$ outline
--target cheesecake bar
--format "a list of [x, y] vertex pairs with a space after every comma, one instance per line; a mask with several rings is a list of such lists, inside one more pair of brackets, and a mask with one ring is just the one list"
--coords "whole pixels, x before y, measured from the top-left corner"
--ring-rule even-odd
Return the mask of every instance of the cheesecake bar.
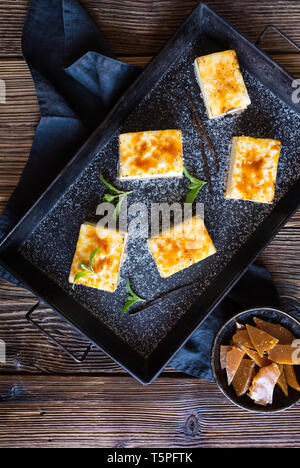
[[242, 136], [240, 137], [234, 137], [231, 142], [229, 162], [227, 177], [227, 183], [225, 189], [225, 198], [230, 199], [241, 199], [248, 200], [259, 203], [271, 203], [274, 198], [278, 162], [281, 148], [281, 142], [277, 140], [254, 138]]
[[159, 131], [149, 131], [121, 134], [119, 138], [119, 180], [125, 180], [160, 178], [179, 177], [183, 177], [183, 160], [182, 137], [180, 130], [163, 130]]
[[209, 120], [220, 117], [225, 115], [243, 111], [251, 102], [240, 70], [236, 53], [234, 50], [228, 50], [196, 58], [194, 62], [195, 74], [200, 87]]
[[97, 227], [96, 224], [88, 223], [81, 224], [81, 226], [76, 249], [69, 277], [69, 282], [73, 284], [77, 274], [85, 270], [81, 265], [91, 269], [90, 260], [91, 255], [96, 249], [100, 249], [96, 254], [92, 262], [92, 271], [76, 281], [75, 283], [90, 287], [110, 292], [115, 292], [119, 281], [120, 271], [126, 253], [127, 233], [122, 233], [118, 231], [112, 230], [102, 227]]
[[148, 239], [148, 246], [156, 264], [159, 272], [162, 278], [166, 278], [216, 253], [214, 245], [207, 231], [203, 221], [199, 216], [194, 216], [164, 232], [159, 236]]

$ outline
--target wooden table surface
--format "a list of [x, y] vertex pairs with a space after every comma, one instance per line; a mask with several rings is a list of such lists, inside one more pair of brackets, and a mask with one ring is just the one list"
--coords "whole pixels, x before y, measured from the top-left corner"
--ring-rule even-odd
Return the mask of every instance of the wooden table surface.
[[[300, 405], [285, 412], [272, 415], [257, 415], [242, 411], [228, 402], [214, 384], [177, 373], [169, 368], [151, 386], [143, 387], [125, 373], [100, 351], [93, 350], [85, 363], [81, 365], [76, 364], [25, 321], [25, 314], [36, 301], [32, 294], [0, 279], [0, 338], [7, 342], [8, 363], [0, 368], [0, 447], [263, 447], [300, 447]], [[4, 209], [26, 163], [39, 117], [39, 111], [32, 79], [21, 55], [20, 38], [29, 0], [0, 0], [0, 78], [5, 80], [7, 88], [7, 104], [0, 106], [0, 213]], [[199, 2], [181, 0], [82, 0], [81, 2], [104, 33], [120, 60], [144, 66], [161, 47], [189, 12]], [[300, 1], [213, 0], [206, 2], [254, 41], [268, 22], [277, 25], [300, 45]], [[279, 290], [286, 311], [299, 309], [300, 267], [300, 212], [298, 212], [280, 232], [260, 257], [260, 261], [267, 265]], [[300, 78], [300, 55], [282, 40], [270, 33], [261, 46], [295, 76]], [[60, 338], [77, 350], [83, 349], [85, 344], [70, 328], [50, 311], [42, 310], [36, 315], [52, 329], [60, 329]]]

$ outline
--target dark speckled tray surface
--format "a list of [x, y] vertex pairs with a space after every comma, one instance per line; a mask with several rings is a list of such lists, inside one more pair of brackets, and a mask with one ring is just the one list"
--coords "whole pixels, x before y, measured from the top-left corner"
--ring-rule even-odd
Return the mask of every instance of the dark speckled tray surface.
[[[35, 217], [35, 226], [21, 243], [18, 254], [44, 274], [64, 294], [81, 306], [98, 321], [103, 324], [143, 359], [147, 359], [178, 323], [218, 276], [230, 263], [235, 255], [297, 181], [300, 173], [300, 164], [298, 138], [300, 131], [300, 118], [298, 113], [280, 99], [248, 69], [245, 57], [239, 62], [252, 103], [244, 113], [208, 121], [192, 65], [195, 57], [234, 45], [227, 42], [225, 47], [202, 34], [200, 28], [197, 35], [192, 26], [191, 41], [186, 41], [178, 57], [166, 66], [166, 70], [121, 123], [114, 128], [104, 145], [91, 156], [85, 165], [81, 162], [81, 170], [75, 170], [64, 190], [60, 189], [60, 196], [45, 209], [41, 218]], [[185, 164], [189, 171], [200, 178], [204, 178], [203, 164], [197, 134], [190, 120], [190, 109], [185, 90], [190, 91], [219, 159], [220, 171], [216, 171], [213, 162], [209, 157], [213, 188], [213, 194], [205, 187], [198, 193], [197, 202], [204, 204], [205, 223], [216, 247], [217, 254], [164, 280], [160, 276], [143, 238], [129, 239], [127, 260], [122, 268], [119, 286], [114, 294], [78, 286], [74, 292], [68, 282], [68, 276], [76, 245], [80, 226], [85, 221], [97, 221], [96, 209], [106, 189], [97, 176], [101, 173], [110, 181], [125, 190], [134, 190], [127, 203], [142, 202], [149, 206], [153, 202], [184, 202], [188, 183], [186, 178], [177, 178], [157, 180], [117, 182], [118, 144], [119, 132], [180, 128], [182, 132]], [[225, 200], [223, 195], [224, 177], [227, 165], [229, 143], [232, 137], [240, 135], [279, 139], [283, 143], [278, 170], [274, 205], [260, 204], [245, 201]], [[135, 315], [120, 315], [127, 294], [125, 285], [128, 276], [135, 291], [149, 300], [185, 284], [196, 282], [194, 286], [175, 294]], [[271, 233], [267, 233], [265, 242], [260, 238], [260, 250], [270, 239]], [[178, 338], [178, 348], [187, 337]], [[248, 265], [240, 264], [240, 275]], [[148, 67], [149, 73], [154, 69], [155, 61]], [[195, 11], [189, 20], [195, 22]], [[205, 316], [205, 311], [201, 310], [200, 316]], [[164, 50], [159, 57], [164, 58]]]
[[207, 120], [202, 100], [194, 76], [192, 64], [194, 59], [200, 52], [197, 44], [192, 44], [181, 59], [177, 62], [131, 114], [122, 127], [121, 131], [141, 131], [147, 129], [182, 128], [185, 164], [191, 172], [200, 178], [204, 178], [203, 162], [196, 133], [190, 120], [190, 109], [185, 94], [185, 87], [190, 90], [218, 156], [221, 168], [218, 174], [211, 163], [212, 173], [213, 195], [206, 187], [200, 191], [196, 201], [204, 204], [205, 223], [216, 247], [217, 254], [166, 279], [161, 279], [147, 246], [146, 238], [129, 239], [127, 260], [122, 269], [120, 282], [116, 292], [112, 294], [77, 286], [73, 292], [68, 282], [68, 276], [74, 253], [80, 225], [83, 221], [95, 219], [95, 210], [107, 188], [99, 181], [98, 173], [102, 172], [121, 189], [135, 191], [128, 199], [128, 204], [136, 202], [150, 203], [155, 202], [184, 202], [189, 180], [177, 178], [147, 181], [115, 182], [118, 156], [118, 130], [109, 143], [83, 172], [54, 208], [39, 224], [22, 247], [23, 254], [56, 281], [65, 290], [102, 319], [120, 336], [142, 354], [148, 354], [171, 326], [187, 309], [193, 299], [189, 291], [181, 296], [181, 302], [166, 301], [162, 310], [156, 307], [138, 315], [121, 317], [120, 313], [126, 297], [125, 278], [130, 277], [131, 283], [139, 294], [149, 300], [163, 292], [197, 279], [201, 284], [197, 291], [199, 295], [218, 273], [271, 209], [272, 205], [238, 201], [225, 200], [223, 194], [224, 176], [227, 164], [229, 142], [233, 135], [246, 135], [278, 139], [283, 142], [276, 187], [276, 201], [282, 196], [299, 174], [300, 164], [297, 139], [292, 137], [297, 131], [300, 135], [300, 118], [277, 99], [262, 85], [243, 69], [243, 74], [252, 103], [245, 113], [212, 121]]

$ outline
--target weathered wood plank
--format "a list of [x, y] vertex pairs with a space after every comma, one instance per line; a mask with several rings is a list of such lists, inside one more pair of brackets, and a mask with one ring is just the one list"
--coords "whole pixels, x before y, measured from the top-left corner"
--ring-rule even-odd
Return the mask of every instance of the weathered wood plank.
[[[82, 4], [101, 29], [117, 55], [153, 55], [158, 51], [195, 5], [199, 2], [197, 1], [165, 0], [81, 0]], [[251, 39], [255, 40], [266, 25], [272, 23], [280, 27], [296, 41], [300, 42], [299, 22], [300, 12], [300, 6], [297, 0], [284, 1], [280, 0], [271, 1], [261, 0], [232, 0], [230, 5], [222, 0], [209, 0], [207, 3]], [[21, 57], [21, 34], [27, 10], [28, 0], [7, 0], [0, 4], [0, 56], [5, 57]], [[264, 42], [264, 47], [268, 50], [276, 50], [280, 49], [289, 50], [287, 45], [275, 35], [269, 35]]]
[[143, 387], [129, 377], [70, 377], [18, 376], [2, 376], [0, 383], [0, 447], [106, 447], [111, 448], [122, 447], [129, 448], [146, 447], [181, 448], [206, 447], [300, 447], [299, 425], [300, 421], [299, 405], [286, 412], [268, 415], [254, 414], [243, 411], [229, 403], [213, 383], [189, 378], [162, 377], [150, 386]]

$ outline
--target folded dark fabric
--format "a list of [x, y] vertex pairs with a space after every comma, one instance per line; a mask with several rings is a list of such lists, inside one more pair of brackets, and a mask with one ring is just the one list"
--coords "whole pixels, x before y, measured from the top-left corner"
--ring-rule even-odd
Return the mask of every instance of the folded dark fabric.
[[[139, 68], [117, 61], [101, 33], [77, 0], [31, 0], [23, 32], [22, 45], [23, 54], [31, 72], [34, 81], [41, 114], [41, 119], [37, 129], [29, 159], [18, 186], [8, 203], [7, 207], [0, 221], [0, 238], [14, 226], [28, 210], [59, 173], [93, 131], [98, 126], [121, 95], [140, 73]], [[0, 275], [15, 284], [20, 283], [0, 266]]]
[[[42, 119], [37, 129], [29, 159], [19, 184], [10, 200], [4, 213], [0, 220], [0, 238], [17, 223], [53, 180], [93, 131], [101, 122], [124, 91], [139, 74], [139, 69], [116, 60], [112, 52], [98, 29], [77, 0], [31, 0], [24, 28], [22, 45], [23, 52], [34, 81]], [[269, 273], [263, 266], [253, 265], [229, 294], [172, 360], [171, 365], [177, 369], [198, 377], [212, 379], [210, 364], [210, 352], [214, 336], [224, 322], [238, 311], [259, 305], [278, 306], [278, 296]], [[0, 266], [0, 276], [16, 284], [20, 283]]]

